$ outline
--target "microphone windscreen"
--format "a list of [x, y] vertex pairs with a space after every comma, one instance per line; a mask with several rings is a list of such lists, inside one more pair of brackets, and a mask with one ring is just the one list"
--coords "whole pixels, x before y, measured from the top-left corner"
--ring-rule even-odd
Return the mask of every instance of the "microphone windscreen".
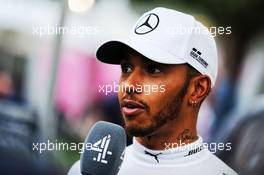
[[84, 175], [116, 175], [118, 172], [120, 167], [123, 160], [124, 152], [126, 145], [126, 137], [125, 130], [121, 126], [108, 122], [100, 121], [95, 123], [88, 134], [85, 141], [83, 148], [84, 149], [80, 159], [81, 167], [81, 173]]

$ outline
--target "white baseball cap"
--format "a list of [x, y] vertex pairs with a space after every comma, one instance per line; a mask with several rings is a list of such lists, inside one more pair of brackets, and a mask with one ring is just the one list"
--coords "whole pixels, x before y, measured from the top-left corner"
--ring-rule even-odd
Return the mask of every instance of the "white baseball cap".
[[125, 47], [130, 47], [149, 59], [159, 63], [170, 64], [182, 64], [187, 63], [204, 75], [208, 75], [211, 80], [211, 87], [213, 87], [216, 81], [218, 66], [218, 61], [216, 45], [214, 38], [205, 26], [196, 20], [193, 16], [167, 8], [158, 7], [143, 14], [135, 24], [127, 38], [109, 41], [101, 45], [96, 52], [96, 58], [105, 63], [114, 64], [120, 64], [121, 57], [120, 54]]

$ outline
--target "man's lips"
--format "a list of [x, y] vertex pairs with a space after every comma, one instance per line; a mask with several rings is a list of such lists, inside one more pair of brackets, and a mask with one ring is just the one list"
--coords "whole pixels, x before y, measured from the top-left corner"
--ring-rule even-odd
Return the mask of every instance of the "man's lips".
[[138, 115], [143, 112], [145, 111], [145, 106], [142, 104], [133, 100], [129, 100], [125, 99], [123, 102], [121, 108], [122, 106], [122, 112], [123, 112], [125, 116], [133, 116]]

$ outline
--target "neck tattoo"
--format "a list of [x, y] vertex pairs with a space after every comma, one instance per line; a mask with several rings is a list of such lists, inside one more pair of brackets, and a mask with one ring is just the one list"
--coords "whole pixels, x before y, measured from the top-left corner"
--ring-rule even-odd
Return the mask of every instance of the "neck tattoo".
[[191, 133], [189, 129], [185, 129], [184, 131], [179, 134], [177, 138], [178, 140], [178, 141], [182, 142], [195, 140], [196, 138], [196, 136], [195, 136]]

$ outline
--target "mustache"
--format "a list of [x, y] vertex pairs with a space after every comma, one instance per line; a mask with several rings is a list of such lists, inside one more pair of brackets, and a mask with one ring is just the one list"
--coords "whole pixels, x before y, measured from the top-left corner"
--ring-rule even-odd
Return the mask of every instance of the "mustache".
[[127, 96], [125, 96], [125, 97], [121, 99], [120, 106], [120, 107], [124, 106], [124, 101], [125, 99], [130, 100], [136, 101], [137, 102], [143, 105], [147, 111], [149, 111], [149, 107], [150, 108], [148, 104], [144, 101], [135, 97]]

